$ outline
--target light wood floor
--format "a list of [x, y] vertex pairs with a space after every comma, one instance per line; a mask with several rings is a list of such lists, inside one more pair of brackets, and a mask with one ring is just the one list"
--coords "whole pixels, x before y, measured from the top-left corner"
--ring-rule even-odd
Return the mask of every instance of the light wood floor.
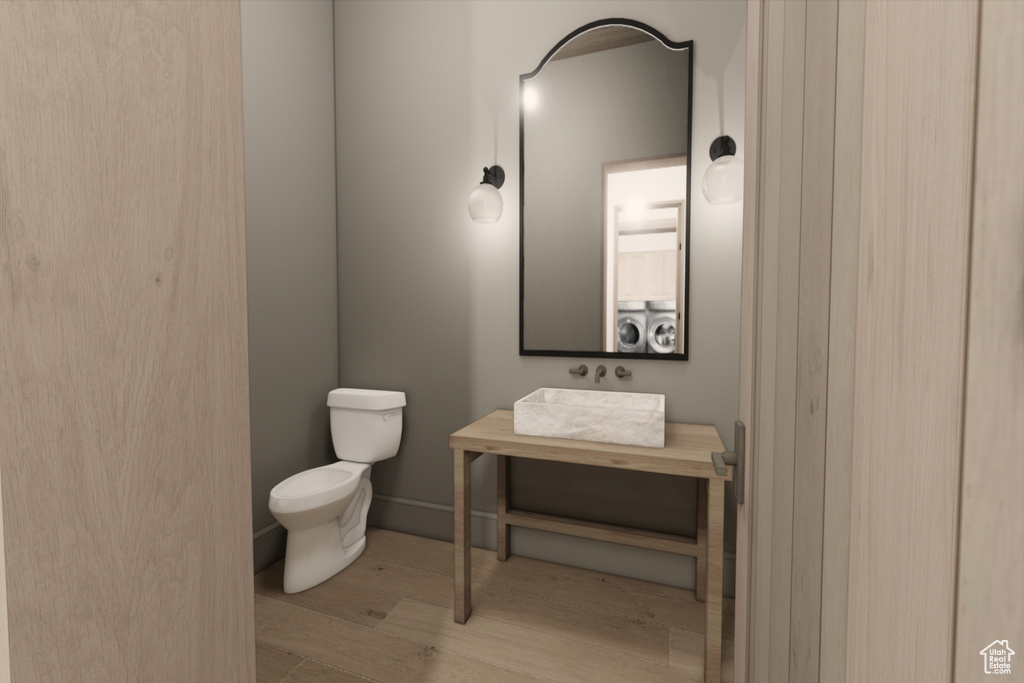
[[[378, 529], [368, 529], [365, 553], [347, 569], [315, 588], [291, 596], [282, 592], [283, 559], [255, 576], [258, 683], [340, 683], [374, 681], [382, 683], [463, 683], [529, 681], [639, 683], [702, 681], [703, 608], [691, 591], [514, 556], [507, 562], [498, 562], [494, 552], [473, 548], [473, 613], [465, 626], [453, 622], [453, 549], [450, 543]], [[732, 681], [732, 641], [723, 643], [723, 678]], [[733, 602], [726, 598], [724, 632], [733, 633]]]

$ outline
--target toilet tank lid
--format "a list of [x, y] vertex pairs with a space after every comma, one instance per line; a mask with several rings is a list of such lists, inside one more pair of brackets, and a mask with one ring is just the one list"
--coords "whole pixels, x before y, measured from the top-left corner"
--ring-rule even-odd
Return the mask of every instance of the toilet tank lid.
[[405, 393], [394, 391], [347, 388], [339, 388], [329, 392], [327, 404], [329, 407], [361, 410], [379, 411], [399, 408], [406, 405]]

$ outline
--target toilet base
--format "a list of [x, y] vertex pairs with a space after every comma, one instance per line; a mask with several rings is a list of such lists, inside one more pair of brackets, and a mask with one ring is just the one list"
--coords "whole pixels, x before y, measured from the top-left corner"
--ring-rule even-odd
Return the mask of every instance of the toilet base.
[[321, 525], [298, 531], [288, 530], [283, 583], [284, 592], [289, 594], [303, 591], [322, 583], [347, 567], [359, 557], [365, 548], [366, 518], [372, 491], [367, 471], [355, 497], [343, 516]]

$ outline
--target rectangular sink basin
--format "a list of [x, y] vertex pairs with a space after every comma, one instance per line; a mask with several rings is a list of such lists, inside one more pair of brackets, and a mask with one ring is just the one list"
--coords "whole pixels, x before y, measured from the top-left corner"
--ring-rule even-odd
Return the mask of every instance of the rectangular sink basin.
[[514, 433], [519, 435], [540, 436], [663, 448], [665, 441], [665, 396], [657, 394], [546, 388], [540, 388], [515, 402], [513, 408]]

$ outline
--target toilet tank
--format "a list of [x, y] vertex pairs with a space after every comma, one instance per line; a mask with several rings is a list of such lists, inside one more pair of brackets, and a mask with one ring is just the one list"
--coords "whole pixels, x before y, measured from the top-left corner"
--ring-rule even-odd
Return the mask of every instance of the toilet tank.
[[397, 453], [401, 439], [403, 408], [406, 404], [405, 392], [364, 389], [340, 388], [329, 392], [327, 404], [329, 408], [332, 439], [337, 459], [346, 461], [368, 463], [394, 457]]

